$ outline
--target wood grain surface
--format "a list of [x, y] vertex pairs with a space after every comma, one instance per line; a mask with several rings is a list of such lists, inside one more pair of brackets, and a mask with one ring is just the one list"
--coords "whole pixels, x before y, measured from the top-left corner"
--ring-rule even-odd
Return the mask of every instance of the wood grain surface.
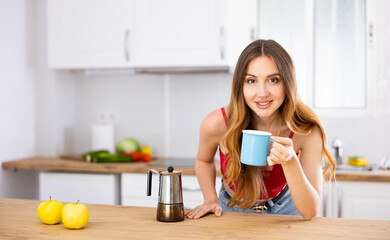
[[[149, 163], [140, 162], [134, 163], [89, 163], [73, 158], [63, 159], [65, 158], [51, 158], [35, 157], [37, 158], [32, 158], [2, 162], [2, 168], [6, 169], [23, 170], [51, 171], [70, 172], [108, 173], [146, 173], [151, 168], [161, 171], [165, 171], [167, 167], [155, 166], [153, 164], [159, 161], [164, 161], [164, 159], [155, 160]], [[390, 182], [390, 171], [380, 171], [376, 172], [336, 172], [336, 181], [350, 181], [373, 182]], [[195, 172], [193, 168], [175, 167], [175, 169], [183, 171], [183, 175], [195, 175]], [[221, 176], [218, 163], [216, 163], [217, 175]]]
[[222, 217], [218, 218], [211, 214], [197, 220], [187, 219], [181, 222], [169, 223], [155, 221], [156, 213], [156, 208], [147, 208], [112, 205], [87, 204], [90, 216], [88, 224], [84, 229], [76, 230], [66, 229], [62, 223], [54, 225], [46, 225], [41, 223], [37, 215], [37, 209], [40, 201], [36, 200], [8, 199], [4, 198], [0, 200], [0, 239], [249, 239], [342, 239], [389, 239], [390, 233], [390, 221], [364, 220], [333, 218], [316, 218], [310, 221], [306, 221], [297, 216], [275, 215], [224, 212]]
[[[147, 173], [148, 170], [152, 168], [161, 171], [166, 171], [167, 167], [156, 166], [152, 165], [158, 161], [163, 161], [163, 159], [156, 160], [148, 163], [142, 162], [120, 163], [89, 163], [84, 161], [80, 161], [76, 159], [51, 158], [38, 157], [34, 158], [30, 158], [12, 161], [7, 161], [2, 163], [2, 168], [6, 169], [23, 170], [53, 171], [68, 172], [78, 172], [101, 173]], [[175, 170], [179, 170], [183, 171], [183, 175], [194, 175], [195, 172], [193, 168], [187, 168], [175, 167]]]

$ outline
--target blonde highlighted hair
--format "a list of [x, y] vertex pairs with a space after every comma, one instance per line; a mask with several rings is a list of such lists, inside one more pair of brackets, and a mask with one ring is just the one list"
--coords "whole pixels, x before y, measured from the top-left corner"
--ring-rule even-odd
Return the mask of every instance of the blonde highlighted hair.
[[250, 128], [253, 121], [252, 118], [251, 110], [246, 104], [243, 93], [243, 87], [248, 65], [254, 58], [261, 56], [266, 56], [272, 59], [275, 63], [280, 73], [286, 95], [284, 102], [279, 109], [283, 121], [288, 127], [292, 131], [299, 134], [305, 135], [309, 134], [314, 126], [318, 126], [321, 130], [323, 155], [325, 162], [323, 173], [324, 180], [330, 180], [334, 177], [334, 173], [336, 164], [334, 159], [331, 155], [326, 146], [326, 135], [322, 123], [315, 113], [300, 100], [297, 90], [297, 86], [293, 61], [285, 49], [276, 42], [272, 40], [256, 40], [247, 46], [241, 54], [236, 65], [235, 71], [233, 76], [231, 97], [229, 105], [228, 120], [228, 130], [223, 139], [223, 143], [229, 152], [229, 162], [227, 172], [225, 177], [229, 186], [234, 185], [236, 190], [233, 195], [228, 204], [229, 207], [248, 208], [258, 201], [260, 196], [267, 198], [267, 192], [263, 180], [262, 171], [257, 167], [242, 165], [240, 161], [240, 152], [241, 146], [242, 130]]

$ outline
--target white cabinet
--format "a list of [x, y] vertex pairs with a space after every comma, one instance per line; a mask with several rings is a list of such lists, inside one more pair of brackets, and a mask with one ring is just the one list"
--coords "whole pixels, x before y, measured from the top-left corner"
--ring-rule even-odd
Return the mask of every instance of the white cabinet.
[[258, 0], [247, 0], [243, 1], [231, 0], [224, 0], [227, 4], [227, 23], [226, 46], [228, 66], [231, 68], [231, 72], [233, 72], [237, 61], [239, 56], [246, 46], [253, 41], [258, 38], [258, 7]]
[[158, 178], [156, 174], [152, 178], [152, 187], [151, 196], [147, 196], [147, 174], [131, 173], [122, 173], [121, 176], [121, 204], [124, 205], [133, 206], [152, 207], [156, 207], [158, 202], [157, 198], [158, 192]]
[[[196, 176], [192, 176], [186, 175], [182, 177], [183, 198], [184, 204], [184, 208], [187, 209], [191, 209], [203, 203], [203, 195]], [[218, 195], [221, 187], [221, 177], [217, 177], [216, 180], [216, 191]]]
[[327, 217], [336, 217], [360, 219], [390, 220], [390, 183], [370, 182], [352, 182], [345, 181], [341, 182], [337, 182], [332, 184], [328, 197], [327, 212]]
[[48, 26], [48, 59], [49, 67], [61, 69], [94, 68], [117, 67], [130, 67], [135, 65], [134, 40], [135, 28], [134, 21], [135, 11], [134, 0], [51, 0], [47, 2]]
[[[151, 196], [146, 196], [147, 182], [147, 173], [143, 174], [123, 173], [121, 179], [122, 205], [136, 206], [151, 207], [157, 207], [158, 201], [158, 192], [159, 184], [157, 175], [153, 175], [152, 180], [152, 192]], [[183, 202], [185, 209], [191, 209], [198, 205], [203, 204], [203, 196], [199, 185], [196, 176], [182, 175], [182, 180]], [[221, 178], [217, 176], [216, 185], [217, 192], [219, 191], [221, 184]]]
[[120, 68], [137, 68], [141, 70], [145, 68], [193, 67], [221, 67], [226, 68], [230, 65], [235, 65], [238, 55], [249, 42], [254, 39], [257, 19], [257, 0], [249, 0], [242, 3], [235, 0], [124, 0], [49, 0], [48, 5], [48, 39], [49, 67], [60, 69]]
[[78, 199], [82, 203], [108, 204], [112, 205], [116, 204], [120, 204], [119, 174], [106, 174], [84, 173], [68, 173], [46, 172], [39, 173], [39, 196], [40, 200], [49, 200], [50, 196], [54, 199], [64, 202], [77, 202]]
[[137, 28], [136, 37], [136, 44], [137, 66], [144, 67], [198, 66], [226, 65], [226, 48], [225, 44], [226, 36], [226, 12], [223, 8], [227, 5], [220, 0], [137, 0], [136, 5], [136, 20]]

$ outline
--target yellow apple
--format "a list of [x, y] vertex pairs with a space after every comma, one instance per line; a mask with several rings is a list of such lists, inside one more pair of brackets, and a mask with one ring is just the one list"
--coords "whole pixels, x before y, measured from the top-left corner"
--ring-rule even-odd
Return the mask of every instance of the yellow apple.
[[83, 204], [78, 203], [79, 201], [75, 202], [77, 203], [70, 203], [65, 205], [62, 210], [62, 221], [65, 226], [66, 227], [70, 229], [80, 229], [84, 227], [88, 223], [89, 213], [87, 207]]
[[51, 200], [51, 196], [49, 201], [47, 201], [41, 202], [37, 209], [39, 219], [44, 223], [47, 224], [56, 224], [60, 222], [61, 222], [61, 216], [63, 205], [63, 203], [57, 200]]

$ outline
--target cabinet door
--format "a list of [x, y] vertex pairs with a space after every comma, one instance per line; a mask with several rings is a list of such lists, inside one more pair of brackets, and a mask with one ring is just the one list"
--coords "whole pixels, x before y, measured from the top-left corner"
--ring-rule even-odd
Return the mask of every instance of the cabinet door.
[[[187, 209], [192, 209], [196, 207], [197, 206], [202, 204], [204, 200], [203, 195], [196, 176], [183, 176], [182, 183], [183, 196], [184, 208]], [[217, 194], [218, 194], [221, 187], [221, 177], [217, 177], [216, 180], [216, 190]]]
[[215, 66], [226, 65], [225, 33], [226, 5], [222, 0], [145, 0], [136, 0], [136, 27], [137, 31], [136, 38], [137, 48], [136, 46], [137, 67], [165, 67], [174, 66], [178, 67], [185, 66], [195, 67], [204, 66]]
[[121, 204], [124, 205], [130, 206], [153, 207], [157, 207], [158, 202], [158, 198], [159, 180], [157, 175], [152, 175], [152, 187], [151, 196], [147, 196], [147, 174], [135, 173], [125, 173], [121, 175]]
[[257, 17], [258, 11], [258, 0], [247, 0], [243, 1], [231, 0], [227, 0], [227, 11], [228, 15], [227, 22], [227, 54], [228, 64], [231, 68], [230, 72], [234, 72], [235, 66], [239, 56], [246, 46], [257, 38], [257, 29], [258, 21]]
[[47, 1], [48, 25], [48, 57], [49, 67], [66, 69], [75, 68], [125, 67], [133, 66], [134, 62], [134, 43], [132, 39], [134, 38], [134, 0], [51, 0]]
[[79, 199], [81, 203], [108, 204], [115, 205], [120, 203], [119, 192], [119, 174], [103, 174], [81, 173], [68, 173], [46, 172], [39, 173], [39, 196], [40, 200], [48, 200], [50, 196], [54, 199], [64, 202], [75, 202]]
[[390, 220], [390, 184], [388, 183], [355, 182], [338, 182], [338, 197], [339, 207], [338, 211], [343, 218], [365, 219], [386, 220]]

